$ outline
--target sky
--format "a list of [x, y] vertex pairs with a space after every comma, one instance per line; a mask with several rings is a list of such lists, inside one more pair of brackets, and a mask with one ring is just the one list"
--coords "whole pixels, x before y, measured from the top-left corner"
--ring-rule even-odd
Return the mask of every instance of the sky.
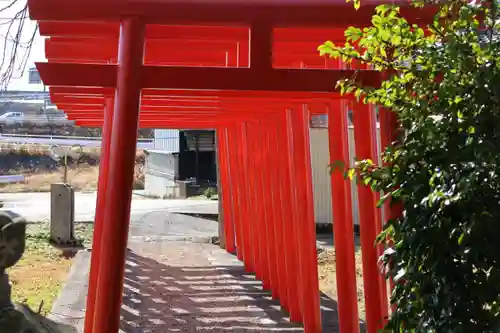
[[[24, 73], [19, 69], [20, 58], [19, 56], [16, 62], [16, 69], [14, 77], [8, 86], [8, 90], [18, 90], [41, 91], [43, 90], [43, 85], [31, 84], [28, 83], [28, 72], [29, 68], [33, 67], [35, 62], [46, 60], [44, 50], [44, 39], [37, 33], [32, 47], [30, 56]], [[9, 35], [9, 40], [5, 41], [5, 37], [9, 34], [8, 24], [11, 18], [26, 5], [26, 0], [0, 0], [0, 8], [3, 8], [15, 1], [15, 4], [11, 7], [1, 12], [0, 13], [0, 52], [6, 46], [9, 51], [13, 44], [13, 36], [17, 31], [17, 27], [19, 26], [20, 20], [15, 21]], [[26, 19], [24, 23], [23, 31], [21, 37], [21, 42], [26, 42], [30, 40], [33, 31], [36, 27], [36, 22]], [[7, 66], [5, 64], [0, 70], [3, 74]], [[21, 51], [21, 56], [25, 52], [23, 48]], [[10, 55], [7, 55], [9, 60]]]

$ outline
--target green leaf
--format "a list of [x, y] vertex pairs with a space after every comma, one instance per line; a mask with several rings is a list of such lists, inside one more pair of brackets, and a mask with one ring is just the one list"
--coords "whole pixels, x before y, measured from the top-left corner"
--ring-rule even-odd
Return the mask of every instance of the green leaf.
[[391, 43], [395, 46], [399, 46], [401, 44], [402, 38], [400, 35], [395, 35], [397, 34], [393, 35], [391, 39]]
[[337, 170], [344, 170], [345, 166], [345, 162], [340, 160], [336, 160], [333, 164], [330, 165], [330, 172], [333, 172]]
[[354, 42], [357, 41], [362, 37], [362, 33], [361, 29], [353, 27], [350, 27], [346, 29], [344, 34], [346, 38], [347, 42], [348, 41]]
[[459, 236], [458, 241], [458, 245], [462, 245], [465, 237], [465, 233], [463, 233]]
[[352, 180], [355, 174], [355, 169], [352, 168], [348, 170], [347, 173], [347, 177]]

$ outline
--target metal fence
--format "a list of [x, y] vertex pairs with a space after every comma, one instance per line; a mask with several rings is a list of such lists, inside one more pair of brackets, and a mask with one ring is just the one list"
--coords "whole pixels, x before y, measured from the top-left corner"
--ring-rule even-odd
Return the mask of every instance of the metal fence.
[[[4, 134], [0, 136], [0, 143], [23, 144], [57, 145], [69, 146], [76, 145], [80, 145], [84, 147], [101, 147], [101, 137], [86, 137], [64, 136], [40, 135], [16, 135]], [[154, 147], [153, 139], [138, 139], [137, 149], [150, 149]]]

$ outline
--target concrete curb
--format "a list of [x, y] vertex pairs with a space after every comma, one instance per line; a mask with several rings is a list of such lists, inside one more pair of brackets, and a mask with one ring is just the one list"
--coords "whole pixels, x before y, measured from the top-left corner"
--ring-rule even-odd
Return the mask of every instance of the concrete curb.
[[182, 242], [201, 243], [216, 244], [219, 240], [217, 236], [186, 236], [180, 235], [178, 236], [133, 236], [129, 238], [130, 241], [137, 242], [137, 241], [144, 242]]
[[76, 254], [65, 284], [53, 306], [49, 315], [48, 318], [58, 323], [74, 326], [78, 332], [83, 332], [83, 327], [81, 327], [85, 315], [86, 301], [86, 296], [88, 285], [88, 277], [90, 261], [90, 251], [86, 250], [81, 250]]
[[[26, 219], [26, 223], [31, 224], [37, 224], [50, 223], [50, 219], [42, 219], [44, 220], [36, 219], [31, 219], [28, 217], [29, 218], [24, 218]], [[77, 220], [76, 219], [75, 224], [93, 224], [94, 222], [94, 220]], [[1, 209], [0, 212], [2, 211]]]

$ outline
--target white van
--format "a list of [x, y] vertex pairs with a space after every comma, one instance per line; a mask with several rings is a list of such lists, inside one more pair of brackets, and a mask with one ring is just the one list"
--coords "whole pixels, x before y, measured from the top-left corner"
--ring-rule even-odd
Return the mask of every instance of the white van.
[[20, 112], [7, 112], [1, 115], [0, 116], [0, 124], [11, 126], [14, 125], [22, 125], [25, 121], [25, 117], [24, 113]]

